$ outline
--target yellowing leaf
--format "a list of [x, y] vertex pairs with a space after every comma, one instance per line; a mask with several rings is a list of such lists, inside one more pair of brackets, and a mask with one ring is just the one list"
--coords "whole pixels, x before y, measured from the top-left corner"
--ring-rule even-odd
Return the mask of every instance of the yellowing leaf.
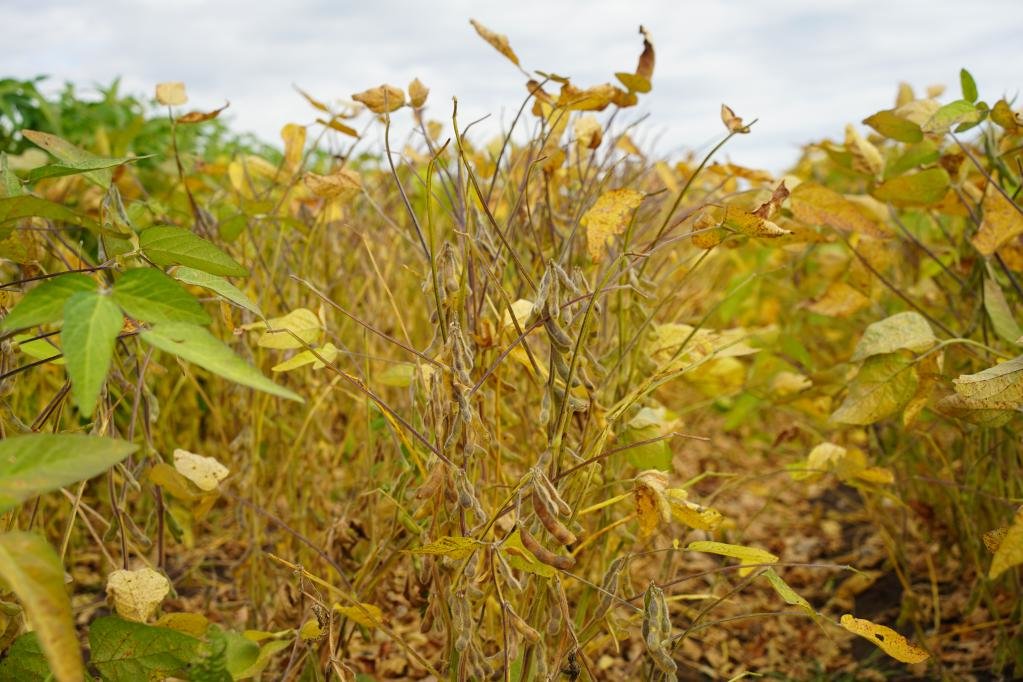
[[424, 105], [429, 93], [429, 89], [416, 77], [408, 86], [408, 92], [411, 105], [418, 110]]
[[869, 325], [858, 343], [851, 359], [857, 362], [875, 355], [895, 352], [901, 350], [907, 350], [917, 353], [930, 349], [938, 342], [928, 321], [919, 313], [912, 311], [905, 311]]
[[323, 330], [321, 321], [316, 314], [305, 308], [299, 308], [283, 316], [270, 319], [265, 322], [258, 322], [243, 326], [242, 329], [261, 329], [265, 330], [256, 343], [261, 347], [279, 349], [289, 349], [302, 348], [306, 345], [314, 345], [319, 342]]
[[603, 129], [599, 121], [591, 115], [577, 117], [573, 125], [573, 130], [578, 144], [584, 148], [595, 149], [599, 147], [603, 138]]
[[1001, 338], [1009, 343], [1014, 344], [1023, 336], [1023, 332], [1016, 320], [1001, 288], [994, 276], [994, 272], [989, 263], [987, 269], [988, 273], [983, 282], [984, 305], [992, 324], [993, 329]]
[[155, 614], [157, 608], [170, 591], [170, 583], [164, 575], [150, 568], [143, 568], [136, 570], [116, 570], [110, 573], [107, 579], [106, 592], [112, 602], [117, 613], [124, 618], [144, 623]]
[[858, 206], [833, 190], [811, 182], [803, 182], [792, 191], [789, 198], [793, 213], [797, 219], [810, 224], [826, 225], [842, 232], [886, 238], [890, 237], [888, 230], [873, 220]]
[[328, 200], [337, 199], [346, 201], [360, 194], [362, 190], [362, 183], [360, 174], [354, 171], [346, 169], [339, 169], [328, 175], [320, 175], [313, 173], [306, 173], [303, 180], [307, 187], [317, 196]]
[[[694, 541], [685, 548], [690, 551], [696, 551], [715, 554], [739, 559], [743, 566], [762, 564], [774, 564], [780, 559], [775, 555], [762, 549], [712, 541]], [[748, 567], [739, 569], [739, 576], [749, 575], [755, 567]]]
[[845, 130], [845, 146], [852, 158], [852, 169], [874, 177], [879, 177], [884, 169], [884, 160], [879, 151], [874, 145], [860, 135], [853, 125], [849, 123]]
[[808, 305], [807, 309], [812, 312], [830, 317], [848, 317], [863, 309], [870, 303], [870, 299], [846, 282], [836, 281], [831, 283], [820, 298]]
[[732, 206], [728, 206], [725, 209], [722, 223], [726, 226], [743, 234], [754, 237], [773, 238], [791, 234], [789, 230], [784, 229], [767, 219]]
[[352, 99], [365, 105], [371, 112], [379, 114], [392, 112], [404, 106], [405, 100], [405, 93], [398, 87], [388, 84], [384, 84], [377, 87], [368, 89], [360, 93], [352, 94]]
[[603, 193], [591, 208], [582, 217], [579, 224], [586, 229], [588, 251], [591, 259], [598, 262], [602, 260], [605, 249], [615, 236], [624, 232], [633, 212], [643, 200], [643, 194], [631, 189], [618, 189]]
[[1016, 513], [1013, 524], [1009, 527], [999, 543], [989, 570], [989, 578], [994, 579], [1010, 568], [1023, 563], [1023, 506]]
[[919, 379], [912, 361], [902, 351], [871, 356], [864, 363], [851, 385], [844, 401], [831, 416], [832, 421], [845, 424], [868, 425], [885, 418], [901, 410], [915, 394]]
[[157, 84], [156, 89], [156, 98], [159, 103], [166, 106], [176, 106], [185, 104], [188, 100], [186, 93], [184, 82], [165, 82]]
[[961, 375], [954, 380], [954, 386], [957, 393], [971, 401], [974, 406], [1004, 409], [1023, 405], [1023, 356], [1018, 356], [975, 374]]
[[309, 618], [299, 629], [299, 636], [302, 641], [313, 641], [318, 639], [324, 635], [322, 628], [317, 620], [313, 618]]
[[463, 559], [469, 556], [478, 548], [479, 544], [474, 538], [462, 536], [443, 536], [434, 541], [422, 546], [408, 551], [413, 554], [422, 555], [442, 555], [457, 559]]
[[1023, 215], [1020, 208], [993, 187], [989, 185], [986, 189], [982, 205], [983, 218], [978, 232], [972, 237], [971, 241], [977, 250], [985, 256], [989, 256], [1019, 235], [1023, 233]]
[[191, 481], [201, 490], [208, 492], [218, 489], [220, 483], [229, 475], [230, 471], [215, 458], [199, 455], [179, 448], [173, 451], [174, 468], [186, 478]]
[[948, 131], [953, 126], [963, 123], [975, 122], [980, 120], [982, 113], [973, 103], [966, 100], [958, 100], [938, 108], [926, 122], [921, 125], [924, 132], [932, 132], [943, 133]]
[[785, 398], [799, 393], [813, 386], [813, 382], [806, 376], [799, 373], [787, 371], [781, 371], [772, 378], [770, 388], [771, 394], [778, 398]]
[[378, 606], [367, 603], [360, 603], [352, 606], [343, 606], [339, 604], [335, 604], [333, 608], [336, 612], [358, 624], [368, 628], [372, 628], [377, 626], [383, 622], [383, 615], [381, 610]]
[[787, 604], [799, 607], [812, 616], [816, 616], [817, 613], [806, 599], [801, 596], [783, 580], [773, 568], [767, 568], [763, 573], [777, 593]]
[[898, 206], [924, 206], [933, 204], [942, 200], [947, 192], [950, 185], [950, 178], [945, 169], [938, 167], [898, 176], [881, 183], [873, 189], [872, 194], [878, 200], [891, 203]]
[[925, 651], [908, 642], [905, 637], [890, 628], [876, 624], [868, 620], [856, 618], [850, 614], [844, 614], [840, 620], [840, 624], [848, 631], [865, 638], [872, 642], [893, 658], [905, 663], [919, 663], [929, 659], [929, 654]]
[[728, 131], [732, 133], [747, 134], [750, 132], [750, 127], [743, 124], [743, 119], [737, 116], [733, 110], [722, 102], [720, 112], [721, 119]]
[[898, 116], [893, 110], [883, 110], [863, 120], [864, 124], [868, 125], [887, 138], [908, 143], [916, 143], [922, 141], [924, 135], [919, 125], [905, 118]]
[[1009, 527], [1001, 527], [988, 531], [983, 534], [982, 539], [987, 549], [993, 553], [997, 552], [1001, 544], [1008, 533]]
[[668, 479], [666, 474], [659, 470], [650, 469], [637, 474], [634, 492], [636, 503], [636, 511], [639, 521], [641, 537], [646, 537], [652, 534], [662, 522], [666, 524], [670, 522], [672, 509], [665, 495]]
[[488, 43], [518, 67], [520, 64], [519, 59], [511, 47], [507, 36], [493, 32], [474, 19], [470, 19], [470, 23], [479, 35]]
[[302, 161], [302, 154], [305, 150], [305, 145], [306, 131], [305, 126], [301, 126], [295, 123], [287, 123], [281, 130], [281, 139], [284, 140], [284, 169], [292, 173], [299, 165]]
[[203, 614], [187, 612], [173, 612], [171, 613], [164, 613], [154, 624], [155, 626], [168, 628], [196, 638], [203, 638], [209, 628], [209, 621]]
[[316, 349], [315, 355], [312, 350], [303, 350], [292, 357], [272, 367], [270, 371], [279, 372], [291, 371], [307, 365], [313, 365], [313, 369], [318, 370], [326, 366], [323, 361], [331, 363], [336, 359], [339, 351], [333, 344], [328, 342], [323, 347]]
[[552, 578], [557, 574], [557, 570], [553, 567], [543, 563], [536, 559], [534, 555], [526, 549], [522, 542], [520, 532], [517, 528], [501, 545], [500, 550], [513, 568], [531, 573], [546, 578]]
[[715, 531], [721, 524], [724, 518], [717, 510], [699, 505], [686, 499], [686, 491], [682, 489], [667, 489], [665, 495], [670, 505], [672, 516], [681, 523], [698, 530]]
[[1014, 112], [1006, 100], [1000, 99], [993, 107], [990, 114], [991, 120], [1006, 130], [1006, 134], [1017, 135], [1023, 130], [1023, 115], [1018, 112]]

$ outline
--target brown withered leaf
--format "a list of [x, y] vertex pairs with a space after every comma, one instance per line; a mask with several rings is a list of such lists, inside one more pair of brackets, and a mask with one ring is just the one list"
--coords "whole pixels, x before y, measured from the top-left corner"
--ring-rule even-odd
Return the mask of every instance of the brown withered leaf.
[[782, 204], [789, 195], [789, 191], [786, 186], [783, 180], [773, 192], [771, 198], [751, 213], [761, 218], [768, 219], [772, 218], [780, 209]]
[[743, 119], [735, 114], [735, 113], [727, 104], [722, 103], [720, 112], [722, 121], [730, 133], [748, 134], [750, 130], [749, 126], [743, 124]]
[[365, 105], [371, 112], [379, 114], [390, 113], [405, 105], [405, 92], [400, 88], [388, 84], [384, 84], [355, 94], [350, 97], [355, 101]]
[[418, 110], [424, 105], [429, 93], [429, 89], [417, 78], [410, 82], [408, 88], [408, 92], [411, 105]]
[[190, 112], [179, 117], [175, 120], [179, 124], [193, 124], [208, 121], [217, 118], [221, 112], [231, 105], [228, 101], [224, 106], [208, 112], [194, 111]]
[[474, 19], [470, 19], [470, 23], [479, 35], [494, 48], [517, 66], [520, 66], [520, 61], [512, 48], [506, 35], [496, 33], [487, 28]]

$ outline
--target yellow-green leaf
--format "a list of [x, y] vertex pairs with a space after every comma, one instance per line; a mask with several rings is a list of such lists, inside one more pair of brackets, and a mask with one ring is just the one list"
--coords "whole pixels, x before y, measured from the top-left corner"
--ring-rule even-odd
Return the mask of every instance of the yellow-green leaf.
[[875, 355], [895, 352], [901, 350], [908, 350], [919, 353], [929, 349], [938, 342], [927, 320], [917, 312], [908, 311], [893, 315], [885, 319], [869, 325], [858, 343], [851, 359], [857, 362]]
[[594, 261], [601, 261], [606, 248], [615, 236], [623, 233], [633, 212], [643, 200], [643, 193], [630, 189], [618, 189], [603, 193], [595, 203], [581, 218], [580, 225], [586, 229], [588, 253]]
[[907, 119], [900, 117], [892, 110], [882, 110], [863, 120], [863, 123], [871, 127], [882, 135], [890, 139], [908, 143], [917, 143], [923, 139], [923, 134], [919, 125]]
[[954, 386], [957, 393], [970, 400], [979, 407], [988, 406], [1003, 409], [1010, 406], [1019, 407], [1023, 402], [1023, 356], [1018, 356], [977, 373], [969, 375], [961, 375], [954, 380]]
[[478, 549], [480, 543], [473, 538], [462, 536], [443, 536], [434, 541], [420, 547], [409, 550], [409, 553], [420, 555], [438, 555], [447, 556], [456, 559], [464, 559]]
[[900, 352], [875, 355], [867, 358], [853, 382], [844, 401], [831, 416], [833, 421], [846, 424], [867, 425], [885, 418], [901, 410], [915, 394], [919, 380], [911, 358]]
[[923, 170], [915, 173], [898, 176], [885, 181], [875, 187], [871, 194], [878, 200], [891, 203], [900, 206], [924, 206], [936, 203], [944, 197], [950, 185], [950, 178], [947, 172], [941, 167]]
[[885, 238], [891, 237], [889, 231], [870, 217], [864, 210], [835, 191], [821, 185], [810, 182], [803, 182], [791, 191], [789, 198], [791, 208], [796, 218], [810, 224], [826, 225], [842, 232]]
[[765, 550], [757, 548], [711, 541], [696, 541], [690, 543], [686, 548], [687, 550], [705, 552], [739, 559], [743, 566], [750, 566], [739, 570], [739, 576], [746, 576], [755, 569], [751, 565], [772, 564], [778, 561], [779, 557]]
[[365, 627], [370, 628], [378, 626], [382, 621], [383, 615], [381, 610], [378, 606], [367, 603], [361, 603], [351, 606], [334, 605], [334, 610], [343, 616]]

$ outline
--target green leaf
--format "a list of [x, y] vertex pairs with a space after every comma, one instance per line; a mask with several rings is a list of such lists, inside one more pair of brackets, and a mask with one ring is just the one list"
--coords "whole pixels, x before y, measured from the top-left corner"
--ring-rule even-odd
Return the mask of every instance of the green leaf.
[[29, 140], [55, 157], [62, 162], [65, 167], [72, 168], [79, 166], [83, 167], [82, 171], [88, 179], [106, 189], [110, 187], [112, 180], [112, 172], [109, 167], [100, 166], [94, 169], [87, 168], [91, 164], [96, 164], [103, 159], [74, 145], [58, 136], [34, 130], [21, 130], [22, 134]]
[[188, 665], [199, 658], [202, 641], [168, 628], [156, 627], [108, 616], [94, 620], [90, 627], [89, 638], [91, 653], [90, 662], [107, 682], [138, 682], [144, 680], [161, 679], [183, 671]]
[[857, 346], [851, 359], [857, 362], [875, 355], [891, 353], [901, 350], [909, 350], [917, 353], [925, 351], [936, 344], [937, 340], [927, 320], [917, 312], [909, 311], [893, 315], [883, 320], [873, 323], [867, 327]]
[[67, 273], [47, 280], [30, 290], [0, 323], [0, 330], [22, 329], [59, 321], [63, 318], [65, 303], [74, 293], [96, 291], [98, 285], [93, 279], [82, 273]]
[[203, 325], [209, 324], [211, 320], [198, 301], [186, 289], [173, 279], [157, 269], [151, 268], [136, 268], [127, 271], [115, 283], [112, 294], [115, 302], [129, 315], [141, 321], [157, 323], [162, 322], [184, 322]]
[[1007, 301], [1001, 288], [993, 275], [993, 270], [988, 266], [988, 276], [984, 278], [983, 286], [985, 310], [988, 314], [995, 332], [1004, 340], [1011, 344], [1016, 344], [1023, 334], [1023, 330], [1015, 320]]
[[978, 98], [978, 89], [975, 81], [972, 75], [969, 71], [964, 68], [960, 70], [960, 80], [963, 99], [972, 102], [976, 102]]
[[162, 323], [149, 330], [142, 332], [141, 337], [148, 343], [161, 350], [166, 351], [234, 382], [288, 399], [303, 402], [299, 395], [274, 383], [255, 368], [233, 353], [231, 349], [202, 327], [181, 323]]
[[863, 123], [869, 126], [885, 137], [895, 140], [908, 143], [917, 143], [923, 139], [923, 133], [919, 125], [907, 119], [900, 117], [892, 110], [882, 110], [863, 120]]
[[228, 276], [247, 276], [249, 271], [213, 244], [203, 239], [187, 229], [170, 226], [157, 226], [145, 230], [139, 234], [139, 242], [142, 252], [155, 263], [162, 266], [177, 265], [189, 266], [210, 274]]
[[78, 213], [62, 205], [31, 195], [21, 195], [19, 196], [10, 196], [0, 199], [0, 224], [19, 219], [31, 217], [38, 217], [82, 227], [97, 232], [101, 230], [100, 226], [93, 218]]
[[263, 644], [259, 649], [259, 653], [256, 659], [250, 666], [237, 670], [231, 667], [230, 658], [229, 661], [229, 667], [235, 679], [240, 680], [258, 676], [266, 667], [269, 663], [272, 656], [293, 645], [292, 639], [272, 639]]
[[921, 128], [925, 132], [945, 133], [952, 127], [964, 122], [973, 122], [979, 120], [983, 114], [972, 102], [965, 100], [957, 100], [939, 108]]
[[948, 173], [941, 167], [923, 170], [915, 173], [897, 176], [883, 182], [875, 187], [871, 193], [878, 200], [892, 203], [898, 206], [919, 205], [929, 205], [940, 201], [946, 194], [950, 185], [950, 179]]
[[1023, 406], [1023, 356], [1018, 356], [977, 373], [969, 375], [961, 375], [953, 381], [956, 393], [968, 399], [973, 407], [984, 407], [989, 406], [1001, 409]]
[[227, 669], [233, 679], [242, 679], [242, 674], [256, 665], [261, 652], [258, 644], [237, 633], [224, 631], [223, 635], [226, 642], [225, 656]]
[[[669, 420], [664, 409], [644, 407], [628, 423], [622, 435], [623, 444], [627, 445], [653, 439], [662, 435], [662, 425]], [[640, 470], [651, 469], [672, 470], [673, 453], [666, 438], [649, 443], [628, 448], [625, 453], [629, 462]]]
[[82, 415], [87, 418], [91, 418], [110, 365], [117, 337], [123, 326], [123, 317], [118, 307], [108, 296], [92, 291], [74, 293], [66, 302], [64, 310], [64, 323], [60, 336], [68, 374], [72, 383], [72, 396]]
[[250, 311], [259, 317], [263, 317], [261, 309], [247, 297], [243, 291], [222, 277], [214, 275], [188, 267], [182, 266], [175, 269], [173, 277], [184, 283], [202, 287], [210, 290], [237, 306]]
[[43, 682], [52, 678], [49, 666], [36, 633], [30, 632], [22, 635], [14, 641], [0, 665], [0, 680], [24, 682]]
[[137, 445], [118, 439], [76, 434], [32, 434], [0, 439], [0, 513], [8, 511], [20, 503], [33, 497], [98, 475], [137, 450]]
[[852, 384], [844, 401], [831, 416], [832, 421], [845, 424], [868, 425], [885, 418], [901, 410], [915, 394], [919, 381], [912, 359], [904, 351], [870, 356], [863, 364]]
[[45, 165], [34, 169], [25, 174], [24, 181], [31, 183], [45, 178], [60, 177], [78, 174], [87, 174], [94, 171], [101, 171], [153, 156], [153, 155], [138, 157], [107, 158], [97, 157], [63, 163]]
[[44, 538], [36, 534], [16, 531], [0, 534], [0, 581], [18, 597], [36, 634], [54, 677], [59, 682], [80, 682], [84, 677], [84, 668], [73, 620], [71, 606], [64, 585], [64, 569], [59, 558]]
[[12, 197], [24, 195], [25, 191], [19, 179], [9, 168], [7, 154], [0, 151], [0, 197]]
[[908, 146], [900, 156], [891, 160], [885, 170], [884, 179], [888, 179], [902, 174], [908, 171], [937, 161], [940, 157], [940, 151], [933, 141], [925, 139], [918, 143]]

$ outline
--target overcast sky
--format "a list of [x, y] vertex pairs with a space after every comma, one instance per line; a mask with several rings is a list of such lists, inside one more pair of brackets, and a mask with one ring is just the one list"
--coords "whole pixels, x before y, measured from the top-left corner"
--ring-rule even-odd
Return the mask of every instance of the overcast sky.
[[266, 0], [2, 0], [4, 42], [0, 76], [29, 77], [44, 74], [85, 87], [121, 76], [127, 90], [149, 94], [157, 82], [179, 79], [187, 84], [192, 107], [213, 109], [229, 99], [231, 125], [275, 142], [284, 122], [311, 123], [314, 113], [290, 85], [296, 84], [320, 99], [333, 100], [386, 81], [403, 87], [415, 76], [431, 88], [429, 114], [437, 119], [449, 120], [451, 95], [457, 95], [463, 123], [489, 112], [494, 130], [513, 116], [525, 93], [522, 74], [477, 36], [468, 23], [470, 16], [509, 38], [525, 67], [569, 75], [580, 87], [613, 80], [613, 72], [633, 69], [642, 44], [636, 30], [641, 22], [650, 30], [658, 55], [652, 90], [633, 111], [648, 114], [647, 131], [662, 153], [704, 147], [722, 133], [718, 109], [723, 101], [747, 120], [759, 118], [753, 134], [734, 141], [727, 153], [734, 161], [777, 171], [794, 161], [800, 144], [826, 135], [841, 137], [844, 126], [892, 104], [898, 81], [905, 80], [921, 91], [932, 83], [947, 83], [952, 99], [957, 95], [959, 67], [970, 68], [989, 102], [1023, 88], [1023, 0], [684, 0], [504, 0], [432, 0], [428, 2], [297, 0], [270, 2]]

